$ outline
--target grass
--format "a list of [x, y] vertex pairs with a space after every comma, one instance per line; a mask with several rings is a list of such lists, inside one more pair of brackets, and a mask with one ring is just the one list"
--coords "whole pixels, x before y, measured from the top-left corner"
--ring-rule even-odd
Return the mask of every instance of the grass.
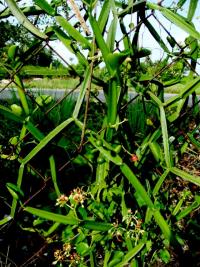
[[[47, 77], [43, 78], [34, 78], [26, 79], [24, 80], [24, 84], [25, 88], [29, 88], [48, 89], [71, 89], [75, 87], [78, 84], [79, 80], [78, 78], [65, 77], [59, 78], [50, 78]], [[172, 86], [170, 86], [165, 88], [165, 93], [174, 94], [179, 94], [184, 87], [184, 85], [180, 83]], [[12, 83], [8, 86], [8, 88], [12, 88], [16, 86]], [[2, 88], [7, 84], [2, 83], [0, 83], [0, 88]], [[98, 89], [96, 85], [94, 85], [93, 84], [92, 89]], [[200, 95], [200, 88], [195, 92], [199, 95]]]
[[[46, 67], [38, 66], [26, 65], [28, 66], [23, 66], [20, 70], [20, 75], [24, 77], [35, 76], [39, 77], [52, 76], [59, 77], [68, 76], [68, 69], [65, 67], [60, 68], [50, 67]], [[4, 68], [0, 67], [0, 75], [2, 78], [7, 76], [7, 72]]]
[[[184, 86], [186, 85], [180, 83], [175, 85], [174, 85], [166, 88], [165, 91], [167, 93], [176, 94], [180, 93], [183, 88], [184, 90]], [[199, 87], [196, 91], [197, 94], [200, 95], [200, 89]]]
[[52, 68], [37, 66], [33, 66], [29, 65], [31, 66], [25, 66], [21, 69], [20, 74], [25, 77], [30, 76], [38, 76], [42, 77], [49, 76], [57, 76], [61, 77], [69, 75], [68, 74], [68, 69], [63, 67], [63, 68]]
[[[38, 79], [26, 79], [24, 80], [24, 84], [25, 88], [29, 88], [48, 89], [69, 89], [73, 88], [78, 84], [79, 80], [76, 78], [52, 78], [54, 79], [48, 78], [40, 78]], [[6, 88], [12, 88], [16, 86], [14, 85], [16, 84], [12, 83]], [[0, 88], [3, 88], [6, 84], [7, 83], [0, 83]], [[9, 80], [8, 81], [9, 83]]]
[[49, 89], [71, 89], [75, 87], [78, 84], [79, 80], [80, 79], [74, 78], [55, 78], [51, 79], [47, 78], [44, 78], [39, 80], [33, 79], [31, 79], [25, 80], [24, 84], [26, 88], [30, 88]]
[[[67, 78], [50, 78], [44, 77], [46, 78], [40, 78], [24, 79], [23, 82], [25, 88], [28, 89], [32, 88], [45, 89], [72, 89], [78, 85], [79, 81], [79, 79], [77, 78], [65, 77]], [[9, 81], [8, 79], [6, 83], [1, 83], [0, 81], [0, 89], [5, 87], [5, 85], [9, 83]], [[6, 88], [14, 88], [16, 87], [14, 83], [10, 83]], [[92, 89], [94, 90], [98, 89], [98, 86], [96, 85], [92, 85]]]

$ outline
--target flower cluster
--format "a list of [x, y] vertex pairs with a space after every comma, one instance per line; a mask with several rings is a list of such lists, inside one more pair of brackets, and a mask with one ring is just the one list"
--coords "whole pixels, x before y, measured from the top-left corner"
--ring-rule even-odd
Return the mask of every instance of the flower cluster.
[[67, 203], [69, 199], [66, 195], [62, 194], [62, 196], [61, 194], [59, 198], [57, 198], [56, 202], [56, 206], [64, 207], [66, 203]]
[[136, 227], [134, 228], [140, 230], [142, 225], [142, 220], [137, 217], [137, 211], [138, 213], [137, 209], [133, 215], [133, 213], [131, 209], [130, 210], [129, 208], [128, 213], [123, 219], [127, 225], [127, 226], [131, 225], [129, 226]]
[[[56, 201], [56, 206], [63, 207], [66, 205], [70, 206], [73, 208], [73, 207], [79, 205], [77, 204], [81, 204], [83, 207], [83, 204], [86, 198], [87, 194], [87, 193], [83, 191], [83, 189], [78, 187], [78, 188], [73, 189], [73, 190], [69, 196], [69, 197], [63, 194], [58, 197]], [[68, 205], [68, 202], [70, 202], [70, 204]]]
[[55, 265], [65, 263], [69, 263], [68, 267], [69, 266], [78, 266], [76, 265], [80, 263], [80, 256], [75, 252], [73, 252], [73, 249], [70, 243], [67, 243], [63, 244], [63, 249], [57, 249], [54, 253], [54, 257], [55, 259], [52, 264]]
[[86, 198], [86, 194], [87, 196], [86, 192], [84, 192], [81, 188], [77, 188], [73, 190], [69, 197], [70, 200], [72, 204], [72, 206], [76, 206], [78, 204], [84, 205], [83, 204]]
[[55, 265], [59, 263], [61, 264], [61, 263], [65, 262], [66, 258], [65, 255], [61, 249], [57, 249], [54, 253], [55, 262], [54, 260], [52, 263], [54, 265]]

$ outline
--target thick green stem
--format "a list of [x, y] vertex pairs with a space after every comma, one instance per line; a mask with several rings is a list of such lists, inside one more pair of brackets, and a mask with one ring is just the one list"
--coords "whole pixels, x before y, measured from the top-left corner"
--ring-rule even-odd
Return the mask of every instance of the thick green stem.
[[117, 90], [118, 86], [117, 80], [114, 78], [113, 78], [110, 83], [110, 85], [108, 91], [107, 111], [107, 115], [108, 121], [107, 120], [108, 127], [106, 137], [106, 138], [108, 142], [112, 140], [113, 132], [114, 129], [110, 127], [116, 123], [117, 113], [117, 109], [118, 95]]
[[[17, 184], [17, 185], [20, 190], [21, 186], [23, 177], [24, 170], [24, 166], [23, 162], [20, 166], [18, 175]], [[11, 210], [11, 214], [10, 212], [11, 217], [14, 217], [17, 205], [17, 199], [14, 198], [12, 203]]]
[[14, 80], [17, 87], [19, 97], [23, 108], [26, 115], [29, 115], [29, 109], [26, 97], [24, 90], [24, 89], [21, 79], [20, 80], [19, 76], [15, 75]]

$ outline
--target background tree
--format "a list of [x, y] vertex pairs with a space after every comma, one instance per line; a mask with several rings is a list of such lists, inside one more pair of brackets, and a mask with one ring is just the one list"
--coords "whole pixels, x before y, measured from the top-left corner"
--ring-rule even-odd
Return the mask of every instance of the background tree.
[[[19, 47], [18, 51], [18, 55], [23, 57], [24, 52], [36, 41], [35, 37], [34, 37], [22, 26], [18, 24], [14, 24], [8, 21], [2, 21], [4, 20], [0, 21], [0, 30], [1, 34], [0, 43], [0, 52], [1, 62], [5, 62], [7, 59], [7, 53], [10, 46], [11, 45], [15, 44]], [[44, 48], [37, 54], [30, 58], [30, 59], [26, 64], [30, 65], [48, 67], [53, 62], [52, 51], [46, 48]]]

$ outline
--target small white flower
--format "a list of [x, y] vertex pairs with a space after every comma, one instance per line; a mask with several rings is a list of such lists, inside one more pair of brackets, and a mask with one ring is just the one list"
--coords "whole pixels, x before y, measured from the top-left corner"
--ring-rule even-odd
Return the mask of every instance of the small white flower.
[[62, 194], [59, 198], [57, 198], [56, 202], [56, 206], [64, 207], [66, 203], [67, 203], [69, 199], [66, 195]]

